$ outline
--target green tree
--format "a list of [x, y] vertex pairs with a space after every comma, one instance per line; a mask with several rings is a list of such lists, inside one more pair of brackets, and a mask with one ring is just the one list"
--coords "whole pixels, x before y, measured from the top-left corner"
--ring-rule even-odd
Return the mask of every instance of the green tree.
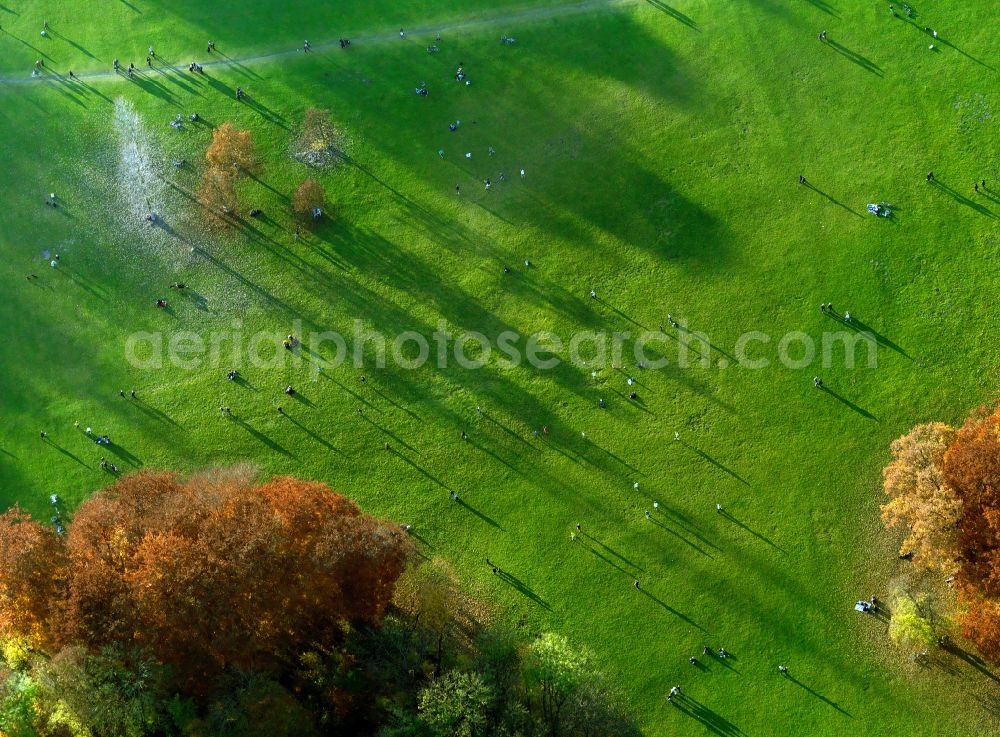
[[915, 654], [923, 652], [934, 646], [937, 639], [934, 626], [931, 621], [921, 609], [921, 604], [927, 595], [921, 594], [915, 598], [906, 594], [902, 594], [893, 601], [893, 609], [889, 627], [889, 635], [893, 642], [905, 650]]
[[112, 737], [139, 737], [157, 733], [165, 718], [166, 693], [164, 670], [153, 659], [134, 649], [129, 651], [116, 647], [106, 647], [96, 654], [90, 654], [83, 648], [69, 645], [50, 660], [40, 661], [33, 671], [38, 682], [40, 706], [48, 713], [50, 724], [60, 724], [74, 732]]
[[472, 673], [451, 672], [435, 680], [421, 692], [418, 701], [421, 718], [431, 729], [435, 737], [478, 737], [485, 733], [487, 721], [487, 711], [491, 701], [491, 692], [479, 675]]
[[0, 675], [0, 733], [9, 737], [37, 737], [36, 722], [38, 716], [37, 701], [38, 685], [28, 676], [22, 673], [15, 671]]
[[554, 633], [545, 633], [528, 646], [524, 663], [524, 677], [528, 688], [537, 698], [540, 712], [547, 734], [551, 737], [558, 737], [561, 733], [565, 708], [569, 700], [590, 681], [592, 670], [592, 657], [586, 649], [575, 649], [565, 637]]

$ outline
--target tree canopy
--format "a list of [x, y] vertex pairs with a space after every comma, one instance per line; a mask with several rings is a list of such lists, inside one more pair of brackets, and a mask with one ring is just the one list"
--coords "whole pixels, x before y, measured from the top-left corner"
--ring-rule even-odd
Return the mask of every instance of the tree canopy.
[[[900, 524], [909, 530], [901, 549], [912, 553], [916, 564], [955, 575], [951, 580], [957, 593], [957, 620], [963, 632], [987, 658], [1000, 661], [1000, 626], [997, 615], [1000, 611], [1000, 408], [992, 411], [980, 407], [958, 431], [940, 423], [922, 424], [892, 444], [893, 461], [884, 469], [884, 487], [891, 500], [882, 507], [883, 520], [889, 528]], [[918, 609], [919, 601], [912, 600], [893, 616], [898, 622], [894, 639], [925, 640], [916, 617], [908, 616], [909, 609]]]
[[110, 645], [141, 646], [172, 668], [191, 692], [230, 667], [280, 672], [309, 643], [337, 643], [346, 622], [376, 623], [382, 618], [406, 559], [409, 544], [399, 528], [362, 514], [355, 504], [321, 484], [282, 477], [258, 485], [237, 474], [222, 473], [182, 479], [170, 473], [140, 472], [95, 494], [79, 507], [64, 543], [53, 543], [53, 534], [17, 511], [0, 518], [0, 591], [11, 592], [0, 600], [0, 618], [7, 634], [32, 637], [54, 650], [73, 644], [95, 649]]

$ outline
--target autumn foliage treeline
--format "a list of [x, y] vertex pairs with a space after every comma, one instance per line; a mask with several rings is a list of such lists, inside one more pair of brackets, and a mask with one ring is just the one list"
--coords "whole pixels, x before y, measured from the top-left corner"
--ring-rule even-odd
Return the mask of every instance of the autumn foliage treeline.
[[365, 516], [354, 503], [321, 484], [283, 477], [259, 484], [249, 469], [226, 469], [183, 478], [171, 473], [141, 472], [93, 495], [78, 508], [63, 537], [17, 508], [0, 517], [0, 734], [13, 737], [306, 737], [347, 734], [386, 737], [589, 737], [637, 734], [587, 654], [553, 633], [535, 637], [492, 620], [489, 609], [463, 589], [447, 563], [414, 555], [410, 538], [398, 525]]
[[938, 572], [948, 578], [957, 596], [956, 619], [964, 635], [971, 640], [985, 657], [1000, 662], [1000, 411], [981, 408], [957, 430], [939, 422], [921, 425], [892, 444], [893, 461], [884, 469], [884, 488], [891, 500], [882, 507], [883, 519], [888, 527], [902, 526], [908, 530], [900, 552], [912, 555], [915, 563]]

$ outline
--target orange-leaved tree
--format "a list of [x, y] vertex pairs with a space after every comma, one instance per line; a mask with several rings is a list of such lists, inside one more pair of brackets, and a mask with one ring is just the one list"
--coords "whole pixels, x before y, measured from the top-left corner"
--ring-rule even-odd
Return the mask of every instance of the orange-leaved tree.
[[313, 222], [313, 212], [318, 209], [326, 215], [326, 193], [321, 183], [310, 178], [305, 180], [298, 186], [293, 195], [292, 204], [293, 211], [303, 220], [307, 222]]
[[[48, 602], [38, 610], [49, 615], [42, 625], [51, 644], [96, 647], [113, 644], [139, 645], [175, 670], [179, 685], [194, 694], [229, 668], [280, 673], [308, 646], [333, 644], [342, 638], [344, 623], [379, 623], [408, 555], [408, 542], [397, 526], [363, 515], [355, 504], [322, 484], [283, 476], [259, 485], [241, 473], [217, 473], [182, 479], [173, 474], [146, 471], [126, 477], [82, 503], [68, 529], [62, 567], [52, 574]], [[0, 569], [8, 566], [9, 547], [0, 546]], [[0, 601], [0, 620], [8, 619], [8, 601]]]
[[945, 480], [942, 468], [945, 453], [955, 438], [955, 430], [942, 423], [929, 423], [916, 427], [909, 433], [892, 442], [893, 461], [883, 469], [884, 490], [891, 500], [881, 507], [883, 521], [888, 529], [900, 525], [909, 530], [901, 545], [901, 553], [912, 553], [917, 564], [951, 573], [957, 567], [959, 527], [963, 504]]
[[50, 624], [63, 597], [67, 569], [65, 547], [53, 531], [32, 520], [27, 513], [16, 507], [0, 516], [0, 635], [25, 638], [32, 647], [45, 647], [52, 643]]
[[988, 597], [1000, 597], [1000, 409], [990, 414], [980, 413], [970, 418], [959, 431], [944, 457], [943, 471], [945, 480], [954, 490], [962, 504], [960, 560], [959, 580], [961, 584], [972, 586]]
[[256, 171], [259, 166], [259, 162], [250, 131], [236, 129], [232, 123], [226, 122], [213, 130], [213, 139], [206, 152], [206, 159], [210, 167], [232, 171], [236, 175], [250, 174]]
[[995, 661], [1000, 661], [1000, 408], [991, 413], [983, 408], [966, 421], [945, 455], [943, 467], [945, 480], [954, 489], [962, 504], [960, 527], [959, 567], [956, 579], [962, 611], [959, 617], [965, 636], [972, 640], [983, 655]]

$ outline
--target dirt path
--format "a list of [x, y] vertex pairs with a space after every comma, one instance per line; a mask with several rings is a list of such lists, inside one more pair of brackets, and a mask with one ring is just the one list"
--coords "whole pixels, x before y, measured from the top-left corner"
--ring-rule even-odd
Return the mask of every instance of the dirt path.
[[[426, 36], [437, 33], [441, 34], [495, 27], [501, 33], [516, 30], [508, 27], [515, 24], [585, 14], [607, 8], [643, 4], [648, 0], [585, 0], [571, 4], [528, 8], [501, 15], [479, 17], [431, 26], [407, 29], [407, 36]], [[218, 54], [210, 61], [199, 62], [205, 69], [243, 66], [270, 62], [303, 53], [301, 48], [278, 50], [234, 58]], [[46, 69], [37, 77], [31, 77], [29, 73], [24, 75], [0, 77], [0, 85], [20, 85], [69, 80], [68, 75]], [[385, 42], [399, 39], [398, 32], [360, 35], [351, 38], [352, 45]], [[93, 71], [73, 75], [75, 79], [99, 81], [118, 78], [127, 79], [125, 72], [103, 71]], [[155, 66], [153, 71], [160, 74], [189, 74], [186, 66]], [[311, 53], [336, 48], [339, 52], [339, 42], [332, 39], [311, 45]], [[139, 75], [149, 74], [148, 68], [136, 68]]]

